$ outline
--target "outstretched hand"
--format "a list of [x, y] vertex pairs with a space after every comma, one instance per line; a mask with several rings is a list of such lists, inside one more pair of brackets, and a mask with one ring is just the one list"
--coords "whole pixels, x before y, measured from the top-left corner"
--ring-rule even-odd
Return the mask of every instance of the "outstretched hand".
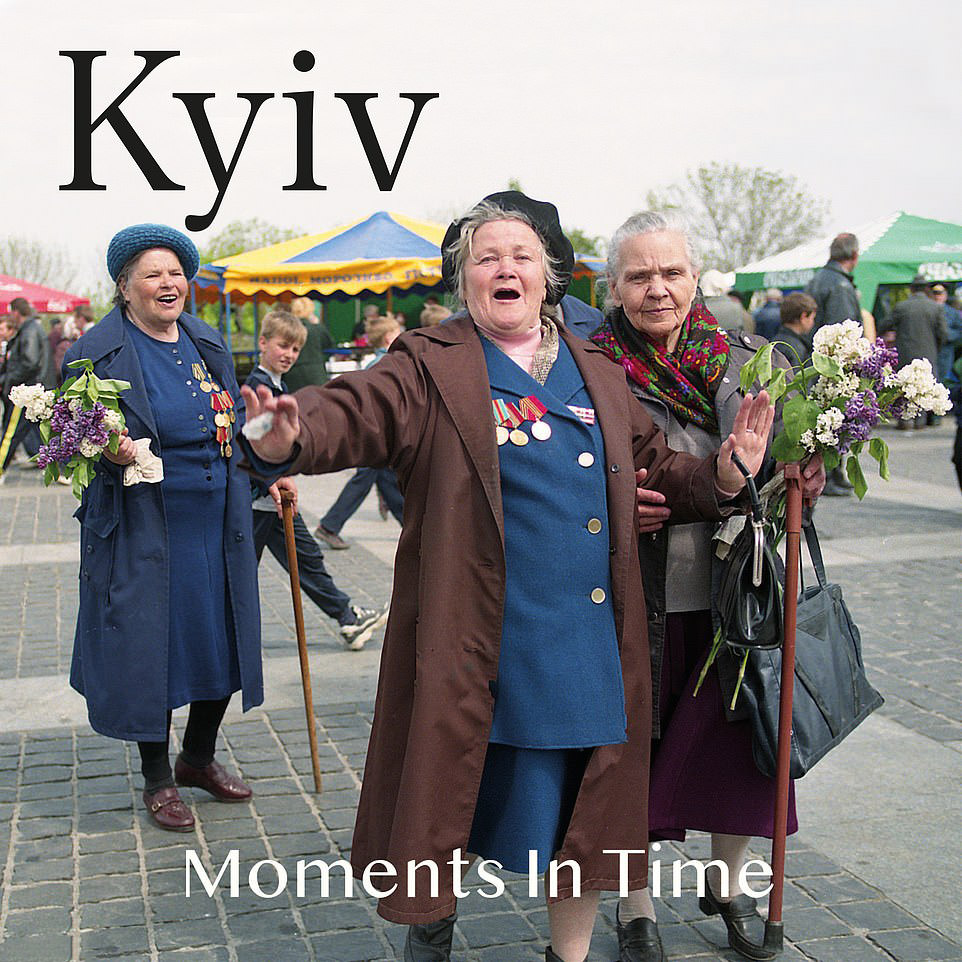
[[774, 418], [774, 407], [767, 392], [762, 390], [757, 397], [746, 395], [735, 418], [732, 432], [721, 445], [717, 461], [717, 474], [716, 483], [720, 494], [731, 498], [742, 489], [745, 479], [731, 459], [735, 451], [753, 475], [757, 474], [764, 459]]
[[245, 434], [253, 451], [263, 460], [272, 463], [280, 463], [289, 459], [299, 432], [298, 402], [290, 395], [273, 396], [269, 388], [259, 385], [256, 392], [244, 385], [240, 390], [245, 402], [247, 424], [263, 413], [273, 414], [273, 422], [268, 432], [255, 441]]

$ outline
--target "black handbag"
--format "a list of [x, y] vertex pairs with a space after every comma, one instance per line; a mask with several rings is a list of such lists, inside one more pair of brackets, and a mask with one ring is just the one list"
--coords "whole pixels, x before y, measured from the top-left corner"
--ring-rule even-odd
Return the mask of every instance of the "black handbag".
[[[815, 527], [809, 520], [803, 528], [818, 584], [802, 589], [798, 602], [790, 764], [790, 778], [800, 778], [884, 702], [882, 696], [867, 682], [862, 659], [860, 634], [843, 599], [840, 586], [827, 581]], [[750, 706], [754, 762], [760, 771], [768, 777], [775, 777], [781, 680], [782, 650], [751, 650], [739, 696]]]
[[744, 527], [729, 547], [719, 584], [716, 604], [722, 627], [722, 637], [740, 660], [748, 648], [776, 648], [783, 643], [783, 610], [776, 558], [767, 538], [760, 501], [753, 477], [738, 456], [733, 454], [733, 461], [745, 478], [751, 501], [751, 513]]

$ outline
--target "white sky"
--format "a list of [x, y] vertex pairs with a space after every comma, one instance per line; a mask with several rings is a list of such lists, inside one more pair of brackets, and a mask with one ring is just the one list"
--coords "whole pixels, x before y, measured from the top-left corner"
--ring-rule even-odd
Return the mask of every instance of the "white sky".
[[[176, 3], [147, 5], [111, 0], [0, 0], [0, 32], [6, 49], [0, 63], [4, 148], [0, 154], [0, 235], [25, 235], [65, 246], [77, 261], [83, 285], [105, 279], [102, 255], [113, 232], [127, 224], [154, 219], [184, 229], [184, 216], [208, 211], [216, 191], [183, 106], [173, 92], [214, 92], [207, 106], [223, 154], [232, 153], [249, 107], [236, 93], [264, 91], [278, 95], [261, 107], [218, 216], [199, 242], [234, 219], [254, 216], [313, 233], [383, 208], [445, 222], [456, 212], [517, 176], [528, 194], [557, 203], [564, 223], [606, 236], [644, 202], [647, 189], [681, 179], [686, 169], [715, 159], [784, 170], [832, 204], [828, 229], [852, 227], [895, 210], [962, 222], [962, 115], [958, 112], [962, 57], [962, 2], [950, 0], [773, 3], [750, 0], [597, 0], [593, 3], [538, 0], [426, 0], [405, 4], [385, 0]], [[106, 124], [93, 135], [93, 175], [108, 191], [82, 193], [57, 190], [72, 178], [72, 66], [59, 50], [107, 50], [94, 66], [95, 115], [135, 77], [143, 63], [133, 50], [177, 49], [182, 55], [158, 67], [126, 102], [124, 112], [169, 176], [189, 189], [154, 193]], [[332, 94], [350, 91], [378, 92], [369, 108], [390, 164], [411, 111], [398, 92], [439, 91], [423, 111], [393, 192], [378, 191], [344, 104]], [[281, 92], [315, 90], [315, 175], [327, 192], [283, 192], [294, 175], [294, 109]], [[290, 59], [302, 47], [314, 52], [318, 65], [308, 74], [295, 72]]]

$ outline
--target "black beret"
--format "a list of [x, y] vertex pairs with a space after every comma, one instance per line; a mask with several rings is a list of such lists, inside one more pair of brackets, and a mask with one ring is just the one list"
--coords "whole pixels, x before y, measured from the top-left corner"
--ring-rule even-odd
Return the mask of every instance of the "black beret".
[[[518, 191], [510, 190], [489, 194], [482, 200], [503, 209], [506, 213], [517, 212], [523, 214], [530, 222], [556, 264], [559, 284], [547, 291], [546, 300], [550, 305], [558, 304], [568, 289], [574, 265], [574, 254], [572, 246], [562, 229], [557, 208], [551, 202], [535, 200]], [[446, 231], [442, 244], [442, 272], [444, 281], [450, 291], [456, 288], [455, 259], [449, 250], [458, 240], [465, 217], [452, 223]]]

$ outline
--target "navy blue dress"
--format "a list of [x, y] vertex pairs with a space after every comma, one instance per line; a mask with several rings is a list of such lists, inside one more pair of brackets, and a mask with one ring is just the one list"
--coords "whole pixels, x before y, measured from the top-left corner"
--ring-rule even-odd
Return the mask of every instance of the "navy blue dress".
[[137, 352], [159, 437], [165, 477], [161, 483], [167, 524], [170, 565], [166, 589], [169, 595], [170, 624], [168, 646], [167, 708], [173, 709], [194, 701], [224, 699], [242, 687], [228, 594], [224, 547], [227, 469], [217, 440], [210, 392], [201, 387], [212, 384], [209, 376], [199, 381], [195, 372], [206, 369], [197, 348], [182, 329], [177, 343], [157, 341], [128, 321], [124, 321]]

